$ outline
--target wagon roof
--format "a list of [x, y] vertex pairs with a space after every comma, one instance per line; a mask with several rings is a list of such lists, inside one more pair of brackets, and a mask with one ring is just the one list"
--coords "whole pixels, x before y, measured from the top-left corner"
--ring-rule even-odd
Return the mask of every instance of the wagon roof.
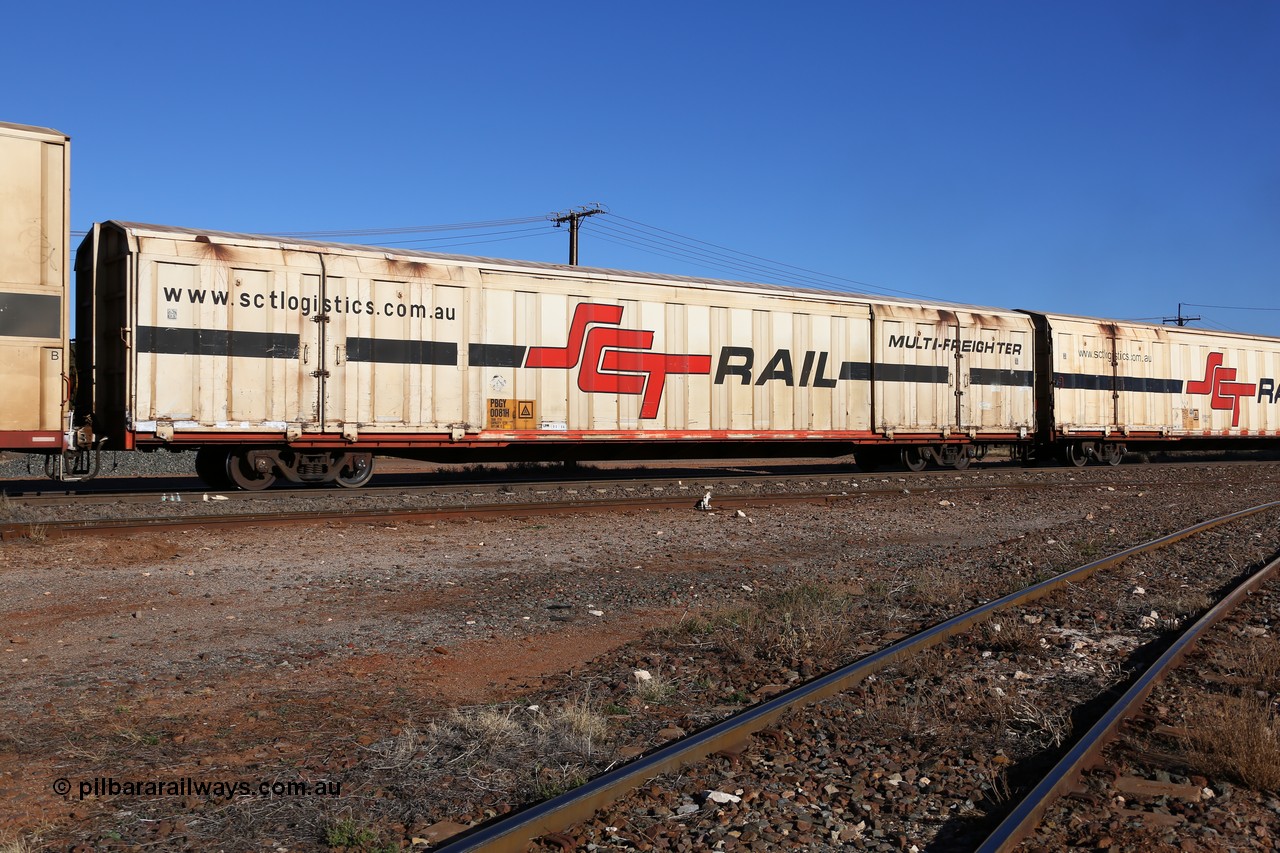
[[14, 123], [0, 121], [0, 128], [10, 130], [21, 131], [25, 133], [37, 134], [45, 136], [56, 136], [68, 139], [66, 134], [51, 128]]
[[857, 293], [851, 291], [677, 275], [662, 273], [629, 271], [532, 261], [447, 254], [408, 249], [296, 239], [277, 235], [257, 235], [112, 220], [103, 224], [117, 227], [137, 236], [154, 236], [172, 239], [208, 238], [223, 242], [267, 248], [315, 250], [322, 249], [328, 252], [399, 259], [440, 261], [504, 272], [554, 273], [576, 278], [642, 281], [650, 283], [670, 283], [717, 289], [750, 289], [779, 294], [831, 298], [843, 301], [909, 306], [937, 307], [1001, 315], [1017, 316], [1021, 313], [1008, 309], [932, 300]]
[[1051, 322], [1055, 320], [1071, 321], [1116, 326], [1122, 328], [1135, 328], [1161, 330], [1167, 333], [1173, 333], [1209, 336], [1218, 336], [1252, 340], [1267, 339], [1276, 340], [1280, 339], [1258, 334], [1197, 327], [1175, 326], [1139, 321], [1104, 318], [1055, 312], [1035, 311], [1027, 309], [1018, 309], [1024, 313], [1042, 316]]

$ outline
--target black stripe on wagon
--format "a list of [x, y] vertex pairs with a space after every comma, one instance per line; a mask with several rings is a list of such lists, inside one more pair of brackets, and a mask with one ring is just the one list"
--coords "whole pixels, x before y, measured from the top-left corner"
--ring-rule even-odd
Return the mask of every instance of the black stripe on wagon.
[[1054, 387], [1061, 389], [1092, 390], [1112, 390], [1111, 375], [1087, 374], [1074, 374], [1054, 373]]
[[971, 368], [970, 373], [970, 384], [989, 386], [1000, 386], [1031, 387], [1034, 383], [1032, 371], [1024, 371], [1005, 369], [981, 368]]
[[135, 340], [136, 347], [141, 353], [260, 358], [298, 359], [299, 355], [299, 338], [298, 334], [233, 331], [221, 329], [193, 329], [138, 326]]
[[471, 343], [468, 349], [468, 364], [472, 366], [493, 367], [519, 367], [523, 365], [526, 347], [519, 345]]
[[[948, 381], [948, 367], [942, 366], [875, 363], [874, 368], [876, 381], [885, 382], [906, 382], [944, 384]], [[838, 380], [868, 381], [873, 379], [872, 373], [873, 367], [872, 363], [847, 361], [842, 363]]]
[[1096, 390], [1109, 391], [1114, 389], [1122, 391], [1170, 394], [1182, 393], [1184, 384], [1182, 380], [1119, 376], [1115, 377], [1104, 374], [1070, 374], [1054, 373], [1054, 387], [1061, 389]]
[[450, 342], [348, 337], [346, 345], [346, 357], [348, 361], [361, 362], [413, 364], [454, 365], [458, 364], [458, 343]]
[[843, 362], [837, 379], [842, 380], [869, 381], [871, 378], [871, 367], [870, 363], [862, 362]]
[[61, 333], [61, 297], [54, 295], [0, 292], [0, 336], [43, 338], [59, 338]]
[[1125, 391], [1180, 394], [1183, 390], [1183, 380], [1120, 376], [1116, 377], [1118, 390]]
[[948, 381], [949, 371], [948, 367], [943, 366], [876, 363], [875, 368], [877, 381], [927, 383], [944, 384]]

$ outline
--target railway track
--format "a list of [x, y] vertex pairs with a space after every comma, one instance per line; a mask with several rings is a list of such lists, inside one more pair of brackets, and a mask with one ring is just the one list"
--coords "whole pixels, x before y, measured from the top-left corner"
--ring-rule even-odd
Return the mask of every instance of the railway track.
[[[740, 755], [756, 733], [774, 730], [774, 738], [782, 738], [775, 729], [800, 708], [850, 690], [888, 668], [906, 661], [988, 622], [993, 616], [1077, 586], [1095, 574], [1141, 555], [1152, 553], [1227, 524], [1280, 508], [1280, 503], [1268, 503], [1207, 521], [1093, 562], [978, 607], [879, 650], [846, 667], [815, 677], [777, 696], [700, 731], [674, 741], [631, 762], [599, 776], [579, 788], [456, 836], [439, 849], [451, 852], [521, 850], [537, 838], [549, 845], [571, 848], [585, 837], [568, 829], [602, 810], [607, 815], [612, 803], [661, 774], [668, 773], [716, 755]], [[1096, 716], [1096, 723], [1066, 751], [1061, 759], [977, 848], [985, 851], [1006, 850], [1031, 833], [1039, 816], [1053, 799], [1062, 793], [1115, 735], [1117, 724], [1132, 713], [1159, 678], [1184, 655], [1191, 643], [1276, 570], [1280, 561], [1273, 561], [1238, 585], [1200, 619], [1186, 628], [1145, 672], [1133, 679], [1121, 698]]]
[[[579, 479], [562, 478], [471, 481], [381, 486], [359, 490], [295, 488], [258, 492], [211, 492], [187, 481], [165, 482], [163, 491], [140, 489], [28, 495], [4, 498], [11, 510], [21, 508], [28, 517], [0, 524], [0, 541], [30, 538], [34, 527], [41, 538], [68, 535], [120, 535], [152, 530], [199, 527], [270, 526], [341, 522], [382, 522], [541, 515], [575, 512], [608, 512], [690, 507], [709, 494], [712, 509], [738, 509], [762, 503], [835, 503], [852, 499], [909, 492], [965, 493], [995, 489], [1015, 492], [1031, 490], [1152, 489], [1170, 486], [1169, 481], [1134, 475], [1146, 469], [1128, 469], [1123, 477], [1108, 468], [1082, 475], [1078, 469], [1049, 470], [1030, 475], [1020, 468], [1005, 467], [988, 472], [900, 472], [851, 475], [846, 469], [791, 467], [678, 478], [644, 472], [626, 477]], [[67, 510], [82, 510], [75, 519], [65, 517]], [[1201, 481], [1190, 475], [1188, 487]]]

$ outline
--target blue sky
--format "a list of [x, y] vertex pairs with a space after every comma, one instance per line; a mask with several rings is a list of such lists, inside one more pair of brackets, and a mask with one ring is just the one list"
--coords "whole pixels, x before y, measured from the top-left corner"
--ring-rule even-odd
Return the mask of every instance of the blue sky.
[[899, 291], [954, 301], [1125, 318], [1172, 317], [1179, 302], [1272, 310], [1188, 307], [1206, 326], [1280, 335], [1280, 4], [1269, 0], [1215, 2], [971, 2], [667, 3], [239, 3], [21, 4], [7, 12], [0, 120], [57, 127], [73, 137], [73, 229], [111, 218], [247, 232], [313, 232], [520, 220], [508, 226], [357, 238], [449, 252], [563, 262], [568, 237], [537, 216], [596, 201], [612, 211], [583, 225], [582, 264], [765, 281], [821, 281], [866, 292]]

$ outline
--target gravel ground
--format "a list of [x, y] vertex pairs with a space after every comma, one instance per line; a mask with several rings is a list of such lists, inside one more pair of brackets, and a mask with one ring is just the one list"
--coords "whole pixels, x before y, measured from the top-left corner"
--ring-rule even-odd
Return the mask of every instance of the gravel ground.
[[[372, 849], [379, 844], [412, 846], [441, 821], [470, 822], [507, 809], [811, 674], [836, 652], [819, 642], [832, 631], [780, 619], [811, 598], [841, 598], [841, 642], [863, 653], [904, 631], [1040, 577], [1226, 510], [1257, 504], [1279, 493], [1280, 465], [1161, 466], [966, 474], [966, 492], [947, 492], [894, 474], [874, 479], [894, 490], [822, 506], [759, 507], [746, 513], [681, 510], [411, 525], [345, 524], [0, 544], [0, 674], [6, 686], [0, 712], [19, 723], [0, 732], [0, 831], [52, 849], [156, 845], [163, 849]], [[79, 793], [96, 778], [339, 782], [340, 796], [294, 797]], [[1002, 476], [1029, 478], [1049, 488], [1020, 492], [1000, 487]], [[719, 622], [725, 612], [759, 613], [749, 630]], [[530, 747], [534, 758], [517, 771], [496, 760]], [[637, 690], [637, 668], [657, 675], [666, 689]], [[50, 786], [67, 778], [72, 792], [62, 797]], [[599, 717], [604, 729], [580, 730]]]

